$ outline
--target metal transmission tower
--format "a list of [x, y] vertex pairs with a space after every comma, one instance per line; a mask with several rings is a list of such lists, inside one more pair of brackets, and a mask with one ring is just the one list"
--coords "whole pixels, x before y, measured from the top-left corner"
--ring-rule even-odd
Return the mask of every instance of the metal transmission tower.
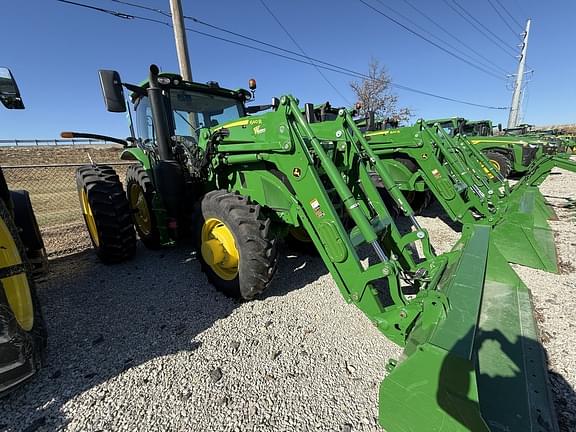
[[527, 21], [525, 30], [523, 36], [522, 48], [519, 61], [518, 69], [514, 86], [514, 89], [507, 128], [517, 127], [520, 113], [520, 108], [522, 96], [522, 87], [523, 83], [527, 49], [528, 45], [528, 40], [531, 21], [529, 18]]

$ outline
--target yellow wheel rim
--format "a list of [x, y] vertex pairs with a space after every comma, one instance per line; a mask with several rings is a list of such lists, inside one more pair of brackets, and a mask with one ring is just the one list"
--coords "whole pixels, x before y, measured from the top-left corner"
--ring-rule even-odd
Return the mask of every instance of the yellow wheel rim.
[[[26, 273], [23, 272], [18, 274], [1, 279], [8, 304], [21, 328], [28, 332], [32, 329], [34, 322], [34, 315], [32, 299]], [[4, 221], [0, 219], [0, 268], [5, 268], [21, 264], [22, 262], [18, 249], [9, 229]]]
[[495, 160], [491, 159], [490, 158], [490, 162], [500, 173], [501, 167], [501, 166], [499, 162]]
[[80, 197], [82, 208], [89, 234], [95, 246], [98, 247], [99, 245], [99, 237], [95, 219], [89, 202], [87, 193], [85, 188], [81, 188]]
[[152, 223], [149, 209], [145, 194], [140, 184], [132, 183], [129, 188], [128, 196], [130, 207], [134, 211], [134, 216], [135, 222], [140, 231], [144, 235], [150, 235], [152, 228]]
[[216, 218], [209, 218], [204, 222], [201, 232], [201, 253], [204, 260], [219, 277], [225, 280], [232, 280], [236, 278], [238, 274], [239, 260], [239, 253], [232, 233], [226, 225], [220, 220]]

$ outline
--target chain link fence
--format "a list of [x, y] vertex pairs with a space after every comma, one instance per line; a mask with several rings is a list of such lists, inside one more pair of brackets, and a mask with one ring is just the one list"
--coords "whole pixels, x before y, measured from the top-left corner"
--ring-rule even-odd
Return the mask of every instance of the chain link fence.
[[[29, 192], [36, 217], [42, 233], [47, 252], [49, 257], [56, 257], [83, 250], [92, 246], [85, 226], [78, 195], [75, 175], [77, 168], [86, 164], [46, 164], [44, 165], [3, 165], [2, 169], [10, 189], [24, 189]], [[113, 166], [123, 183], [129, 162], [100, 162], [99, 163]]]

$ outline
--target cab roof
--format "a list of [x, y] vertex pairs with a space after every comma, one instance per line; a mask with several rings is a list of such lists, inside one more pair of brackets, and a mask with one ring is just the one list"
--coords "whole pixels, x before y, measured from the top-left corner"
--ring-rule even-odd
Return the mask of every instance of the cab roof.
[[[245, 101], [251, 97], [251, 94], [248, 90], [241, 88], [234, 90], [220, 87], [218, 83], [214, 81], [211, 81], [205, 84], [196, 82], [191, 82], [183, 80], [179, 74], [167, 72], [163, 72], [158, 75], [159, 78], [170, 78], [170, 84], [160, 84], [160, 87], [165, 88], [175, 88], [196, 91], [227, 97], [231, 97], [243, 101]], [[139, 86], [144, 89], [149, 88], [149, 80], [147, 79], [140, 82]], [[131, 97], [134, 101], [139, 96], [132, 91]]]

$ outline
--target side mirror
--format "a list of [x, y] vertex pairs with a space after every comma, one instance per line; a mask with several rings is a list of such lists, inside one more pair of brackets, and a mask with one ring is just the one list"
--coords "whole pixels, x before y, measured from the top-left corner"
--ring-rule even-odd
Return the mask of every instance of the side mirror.
[[498, 131], [501, 132], [502, 132], [503, 128], [501, 123], [499, 123], [498, 126]]
[[24, 105], [17, 85], [15, 80], [12, 74], [8, 68], [1, 67], [0, 70], [0, 100], [4, 106], [8, 109], [24, 109]]
[[126, 112], [126, 106], [122, 84], [119, 73], [117, 71], [109, 70], [99, 70], [99, 76], [105, 104], [107, 111], [112, 112]]

